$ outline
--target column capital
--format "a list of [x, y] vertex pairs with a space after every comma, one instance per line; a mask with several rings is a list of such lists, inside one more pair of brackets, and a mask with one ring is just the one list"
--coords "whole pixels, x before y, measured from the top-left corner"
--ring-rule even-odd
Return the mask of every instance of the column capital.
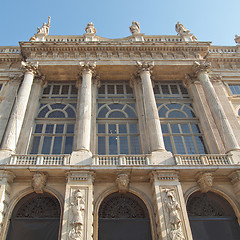
[[48, 83], [46, 79], [46, 76], [42, 74], [37, 75], [34, 79], [34, 82], [40, 84], [44, 89], [46, 87]]
[[189, 88], [191, 84], [197, 83], [201, 83], [200, 82], [196, 77], [197, 76], [191, 76], [190, 74], [186, 74], [184, 80], [183, 81], [183, 85], [187, 88]]
[[134, 88], [135, 83], [136, 84], [140, 84], [141, 86], [142, 83], [139, 75], [137, 74], [133, 74], [130, 79], [129, 82], [130, 87], [133, 88]]
[[21, 63], [21, 67], [24, 73], [27, 72], [29, 72], [35, 75], [36, 74], [38, 73], [38, 62], [31, 62], [25, 61], [27, 62], [22, 61]]
[[196, 75], [200, 72], [207, 72], [205, 73], [209, 72], [210, 67], [211, 69], [211, 64], [207, 62], [202, 63], [195, 61], [192, 67], [193, 74], [194, 72]]
[[80, 62], [79, 64], [81, 69], [80, 74], [82, 75], [85, 71], [85, 73], [89, 73], [93, 75], [94, 73], [95, 75], [96, 67], [96, 62]]
[[24, 76], [22, 72], [19, 72], [15, 73], [9, 73], [9, 75], [8, 75], [10, 80], [13, 81], [21, 81], [22, 80]]
[[154, 66], [154, 62], [153, 61], [149, 62], [143, 61], [137, 61], [137, 63], [136, 61], [137, 65], [138, 71], [137, 69], [137, 74], [141, 74], [142, 72], [146, 72], [146, 71], [150, 73], [151, 73]]

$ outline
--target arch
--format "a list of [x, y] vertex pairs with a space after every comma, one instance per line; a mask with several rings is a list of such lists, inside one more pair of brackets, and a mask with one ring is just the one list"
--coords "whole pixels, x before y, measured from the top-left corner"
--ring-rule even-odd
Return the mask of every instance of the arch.
[[[9, 203], [7, 208], [6, 213], [4, 224], [2, 229], [3, 233], [2, 232], [3, 239], [6, 239], [8, 230], [9, 229], [10, 221], [12, 215], [15, 208], [20, 201], [25, 197], [33, 193], [33, 189], [30, 187], [27, 188], [16, 193], [15, 195]], [[45, 187], [45, 192], [51, 195], [56, 198], [59, 204], [60, 208], [60, 219], [59, 236], [61, 232], [61, 225], [63, 213], [64, 199], [62, 195], [56, 190], [48, 186]]]
[[54, 239], [58, 239], [60, 225], [61, 209], [60, 204], [57, 198], [48, 192], [44, 192], [43, 194], [38, 194], [34, 192], [31, 192], [20, 199], [14, 207], [11, 216], [10, 223], [6, 240], [18, 239], [20, 240], [43, 239], [50, 240]]
[[[132, 214], [135, 216], [136, 221], [140, 219], [147, 219], [148, 223], [148, 227], [150, 232], [150, 238], [144, 237], [143, 239], [152, 239], [151, 234], [155, 240], [156, 232], [156, 225], [153, 226], [154, 218], [154, 211], [147, 196], [143, 193], [139, 193], [138, 189], [131, 188], [127, 194], [121, 194], [116, 191], [116, 188], [111, 188], [101, 194], [97, 199], [94, 205], [95, 205], [94, 213], [95, 237], [97, 239], [103, 239], [98, 234], [100, 230], [98, 229], [99, 225], [99, 221], [101, 221], [101, 217], [105, 215], [105, 221], [113, 220], [113, 224], [119, 221], [128, 219], [130, 222], [135, 220], [131, 218]], [[108, 201], [112, 201], [110, 200], [115, 197], [115, 201], [119, 195], [123, 199], [128, 199], [129, 195], [131, 199], [131, 197], [140, 203], [140, 206], [143, 206], [143, 211], [140, 210], [139, 213], [134, 215], [134, 207], [129, 210], [126, 206], [122, 208], [120, 207], [117, 216], [115, 213], [115, 217], [110, 216], [107, 210], [102, 211], [101, 208], [108, 206], [112, 207], [116, 209], [116, 204], [112, 203], [111, 206]], [[128, 209], [129, 211], [121, 212], [120, 208], [121, 209]], [[129, 239], [133, 239], [137, 236], [133, 236]], [[128, 239], [126, 235], [124, 239]], [[133, 203], [134, 201], [129, 200]], [[141, 239], [143, 238], [136, 238], [137, 239]], [[121, 206], [121, 202], [120, 204], [118, 206]], [[126, 204], [127, 200], [126, 202], [123, 204]], [[116, 239], [118, 238], [113, 238]]]
[[207, 239], [215, 239], [222, 240], [226, 239], [233, 240], [240, 238], [240, 229], [234, 210], [229, 202], [222, 196], [212, 191], [205, 193], [201, 193], [200, 191], [196, 191], [189, 196], [187, 203], [187, 210], [189, 217], [191, 227], [194, 240]]

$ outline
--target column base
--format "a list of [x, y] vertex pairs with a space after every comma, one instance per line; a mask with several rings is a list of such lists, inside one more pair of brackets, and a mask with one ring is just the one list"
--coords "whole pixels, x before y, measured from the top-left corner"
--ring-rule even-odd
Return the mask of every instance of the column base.
[[80, 150], [78, 151], [73, 151], [71, 155], [70, 164], [71, 165], [92, 165], [92, 153], [89, 151]]
[[151, 153], [151, 163], [154, 165], [176, 165], [174, 160], [173, 155], [171, 152], [165, 151], [155, 151]]
[[2, 165], [9, 164], [10, 162], [11, 155], [15, 153], [9, 150], [1, 149], [0, 152], [0, 165]]

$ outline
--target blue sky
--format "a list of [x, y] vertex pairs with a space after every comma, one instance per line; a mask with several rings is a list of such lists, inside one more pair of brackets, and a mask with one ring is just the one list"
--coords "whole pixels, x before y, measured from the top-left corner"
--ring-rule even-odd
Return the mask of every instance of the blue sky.
[[240, 0], [147, 0], [123, 0], [119, 1], [111, 0], [70, 0], [66, 1], [58, 0], [44, 0], [40, 1], [28, 0], [2, 0], [1, 6], [0, 23], [0, 46], [17, 46], [19, 41], [28, 41], [30, 37], [36, 33], [37, 27], [41, 27], [43, 22], [47, 22], [48, 16], [51, 16], [51, 22], [50, 35], [82, 35], [88, 22], [92, 21], [97, 29], [97, 35], [109, 38], [122, 38], [130, 35], [129, 27], [133, 20], [140, 22], [141, 32], [147, 35], [176, 35], [175, 28], [175, 24], [179, 21], [197, 37], [199, 41], [211, 41], [213, 45], [236, 45], [234, 41], [235, 34], [240, 35]]

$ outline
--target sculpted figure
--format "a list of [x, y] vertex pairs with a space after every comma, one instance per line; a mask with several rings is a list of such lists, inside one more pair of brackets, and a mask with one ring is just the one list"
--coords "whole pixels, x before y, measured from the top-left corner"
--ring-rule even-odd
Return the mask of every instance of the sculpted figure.
[[119, 174], [116, 180], [116, 182], [118, 186], [119, 192], [122, 193], [126, 193], [128, 189], [129, 181], [129, 175], [124, 173], [120, 174]]
[[138, 22], [134, 21], [132, 22], [132, 26], [129, 27], [129, 28], [132, 34], [139, 33], [140, 33], [140, 26]]
[[201, 191], [201, 192], [205, 193], [209, 191], [213, 185], [213, 178], [212, 173], [202, 173], [198, 174], [198, 179], [197, 183], [199, 184]]
[[33, 188], [36, 193], [43, 193], [43, 188], [45, 187], [47, 180], [47, 174], [42, 172], [38, 172], [34, 173], [32, 180], [32, 184]]
[[185, 239], [181, 228], [181, 219], [179, 213], [180, 207], [174, 196], [174, 190], [170, 189], [166, 189], [166, 206], [168, 210], [169, 216], [169, 234], [171, 239], [174, 240], [183, 240]]
[[190, 32], [190, 30], [189, 30], [184, 27], [184, 25], [179, 22], [177, 22], [176, 26], [175, 24], [175, 29], [178, 34], [178, 35], [189, 34]]
[[91, 21], [90, 23], [88, 23], [86, 28], [85, 29], [86, 33], [95, 34], [96, 34], [97, 31], [95, 27], [94, 29], [94, 25]]
[[80, 238], [82, 234], [82, 227], [84, 223], [83, 214], [83, 212], [85, 208], [85, 204], [81, 190], [77, 190], [74, 195], [74, 200], [71, 205], [72, 205], [72, 209], [73, 217], [71, 224], [73, 226], [70, 232], [70, 237], [77, 240], [80, 239]]
[[48, 23], [46, 23], [44, 22], [41, 28], [37, 28], [37, 34], [41, 33], [47, 35], [49, 35], [50, 22], [51, 18], [49, 15], [48, 19]]

